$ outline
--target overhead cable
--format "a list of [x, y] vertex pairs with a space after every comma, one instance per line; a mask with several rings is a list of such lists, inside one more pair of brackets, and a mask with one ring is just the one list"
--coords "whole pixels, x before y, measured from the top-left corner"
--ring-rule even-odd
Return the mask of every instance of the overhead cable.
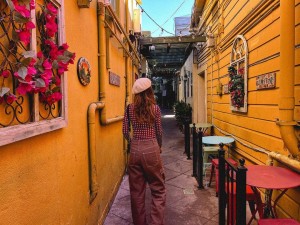
[[139, 3], [138, 1], [137, 3], [137, 0], [134, 1], [138, 4], [142, 11], [143, 12], [147, 15], [149, 19], [153, 21], [161, 30], [166, 32], [172, 35], [174, 35], [174, 33], [172, 33], [166, 30], [162, 27], [148, 14]]

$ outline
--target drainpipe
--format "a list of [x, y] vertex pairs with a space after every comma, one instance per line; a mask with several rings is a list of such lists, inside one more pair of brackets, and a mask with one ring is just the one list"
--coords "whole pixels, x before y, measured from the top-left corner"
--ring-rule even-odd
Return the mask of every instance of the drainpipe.
[[272, 164], [274, 158], [275, 159], [278, 161], [279, 161], [287, 166], [293, 170], [299, 173], [300, 173], [300, 161], [298, 161], [294, 159], [292, 159], [287, 156], [274, 152], [269, 152], [268, 155], [268, 159], [267, 164]]
[[291, 155], [295, 158], [300, 158], [300, 154], [298, 146], [298, 141], [295, 133], [294, 126], [297, 124], [293, 117], [294, 115], [295, 102], [294, 91], [294, 82], [295, 74], [294, 70], [295, 62], [295, 7], [294, 1], [280, 0], [280, 23], [281, 21], [280, 30], [280, 73], [279, 106], [279, 119], [277, 123], [280, 127], [280, 131], [284, 144], [288, 150]]
[[90, 195], [90, 204], [94, 200], [97, 195], [98, 190], [97, 175], [97, 169], [96, 164], [97, 166], [96, 149], [96, 134], [95, 130], [96, 118], [95, 120], [96, 114], [96, 110], [103, 109], [105, 105], [103, 102], [94, 102], [89, 105], [88, 110], [88, 139], [89, 165], [89, 177], [90, 183], [89, 181]]
[[[98, 39], [99, 49], [99, 74], [100, 90], [99, 97], [101, 101], [105, 101], [105, 91], [104, 93], [105, 87], [107, 74], [106, 73], [106, 41], [105, 22], [104, 24], [105, 16], [105, 10], [104, 3], [102, 2], [98, 2], [101, 0], [98, 0], [97, 5], [98, 3], [97, 11], [98, 9], [98, 35], [99, 41]], [[107, 118], [106, 107], [101, 111], [100, 120], [101, 125], [106, 125], [123, 120], [123, 115], [112, 118]]]

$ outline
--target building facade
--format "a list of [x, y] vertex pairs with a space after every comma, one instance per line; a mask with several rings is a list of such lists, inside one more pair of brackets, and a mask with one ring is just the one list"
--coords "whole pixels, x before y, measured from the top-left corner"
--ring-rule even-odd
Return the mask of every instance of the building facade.
[[[296, 172], [300, 172], [299, 130], [300, 108], [300, 79], [299, 72], [300, 52], [299, 48], [300, 40], [300, 0], [284, 0], [266, 1], [257, 0], [249, 1], [226, 0], [196, 0], [192, 17], [191, 27], [197, 35], [204, 35], [207, 39], [206, 43], [199, 43], [194, 52], [193, 89], [193, 122], [208, 122], [213, 124], [215, 135], [229, 135], [235, 138], [235, 146], [230, 151], [231, 156], [237, 159], [246, 158], [246, 164], [268, 164], [273, 163], [278, 166], [288, 167]], [[280, 201], [277, 210], [279, 217], [291, 217], [300, 221], [300, 196], [299, 187], [288, 191]], [[205, 117], [200, 117], [203, 113], [205, 107]], [[275, 196], [279, 195], [281, 191], [276, 191]]]
[[81, 0], [75, 1], [49, 0], [16, 1], [6, 0], [1, 2], [1, 19], [0, 38], [1, 43], [0, 52], [0, 161], [0, 224], [20, 225], [24, 224], [73, 224], [102, 224], [122, 179], [127, 161], [126, 145], [122, 133], [122, 120], [125, 107], [132, 98], [130, 88], [139, 72], [140, 60], [137, 51], [135, 31], [138, 27], [134, 20], [137, 16], [138, 8], [134, 0], [119, 1], [97, 1]]

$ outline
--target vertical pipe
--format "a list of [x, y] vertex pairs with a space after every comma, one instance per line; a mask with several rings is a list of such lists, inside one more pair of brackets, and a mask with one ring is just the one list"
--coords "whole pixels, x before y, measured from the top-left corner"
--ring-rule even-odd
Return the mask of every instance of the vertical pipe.
[[295, 104], [294, 91], [294, 84], [295, 72], [294, 68], [295, 64], [295, 7], [294, 0], [281, 0], [280, 3], [280, 70], [279, 108], [279, 120], [280, 132], [284, 143], [286, 147], [293, 156], [299, 158], [300, 154], [298, 147], [298, 141], [294, 129], [293, 125], [296, 124], [293, 117], [294, 113]]
[[97, 175], [97, 165], [96, 148], [96, 144], [95, 119], [96, 110], [99, 109], [103, 109], [104, 107], [104, 103], [100, 102], [90, 103], [88, 110], [88, 140], [89, 146], [88, 144], [89, 164], [89, 179], [90, 199], [90, 203], [94, 200], [97, 195], [98, 190]]
[[[125, 112], [125, 109], [128, 104], [128, 95], [129, 97], [128, 90], [128, 57], [126, 53], [125, 60], [125, 69], [124, 67], [125, 73], [125, 95], [124, 110]], [[126, 25], [125, 30], [128, 31], [128, 20], [129, 12], [128, 14], [129, 7], [128, 0], [125, 0], [125, 27]], [[126, 146], [128, 146], [127, 149], [125, 159], [125, 166], [127, 169], [128, 159], [128, 153], [129, 155], [128, 148], [129, 146], [125, 144], [125, 138], [123, 138], [123, 149], [125, 152]]]
[[[98, 48], [99, 56], [99, 80], [100, 84], [99, 97], [100, 101], [105, 99], [105, 94], [104, 89], [105, 91], [106, 73], [106, 41], [105, 22], [104, 24], [105, 16], [105, 8], [103, 2], [99, 2], [99, 0], [98, 1], [98, 27], [99, 25], [98, 34], [98, 39], [99, 50]], [[104, 114], [104, 112], [101, 113]]]
[[[105, 87], [107, 80], [107, 62], [106, 57], [107, 59], [106, 52], [107, 46], [106, 46], [108, 36], [107, 38], [107, 36], [105, 28], [105, 7], [103, 3], [98, 0], [97, 4], [98, 24], [98, 39], [99, 65], [98, 72], [100, 85], [99, 83], [99, 87], [100, 89], [99, 92], [99, 100], [103, 101], [104, 103], [105, 99]], [[119, 116], [112, 118], [107, 119], [107, 115], [106, 110], [107, 106], [102, 109], [100, 116], [100, 121], [102, 125], [106, 125], [123, 120], [123, 116]]]

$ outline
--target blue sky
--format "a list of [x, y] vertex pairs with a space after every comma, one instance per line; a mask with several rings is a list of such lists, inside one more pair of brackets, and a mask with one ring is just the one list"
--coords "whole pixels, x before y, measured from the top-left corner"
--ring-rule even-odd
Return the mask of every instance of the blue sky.
[[[142, 0], [142, 7], [145, 11], [153, 20], [167, 31], [173, 34], [175, 33], [174, 18], [184, 16], [190, 16], [194, 2], [194, 0]], [[166, 32], [162, 33], [160, 28], [144, 13], [142, 13], [142, 31], [151, 31], [153, 37], [164, 36], [174, 36]], [[182, 6], [179, 8], [180, 4]]]

